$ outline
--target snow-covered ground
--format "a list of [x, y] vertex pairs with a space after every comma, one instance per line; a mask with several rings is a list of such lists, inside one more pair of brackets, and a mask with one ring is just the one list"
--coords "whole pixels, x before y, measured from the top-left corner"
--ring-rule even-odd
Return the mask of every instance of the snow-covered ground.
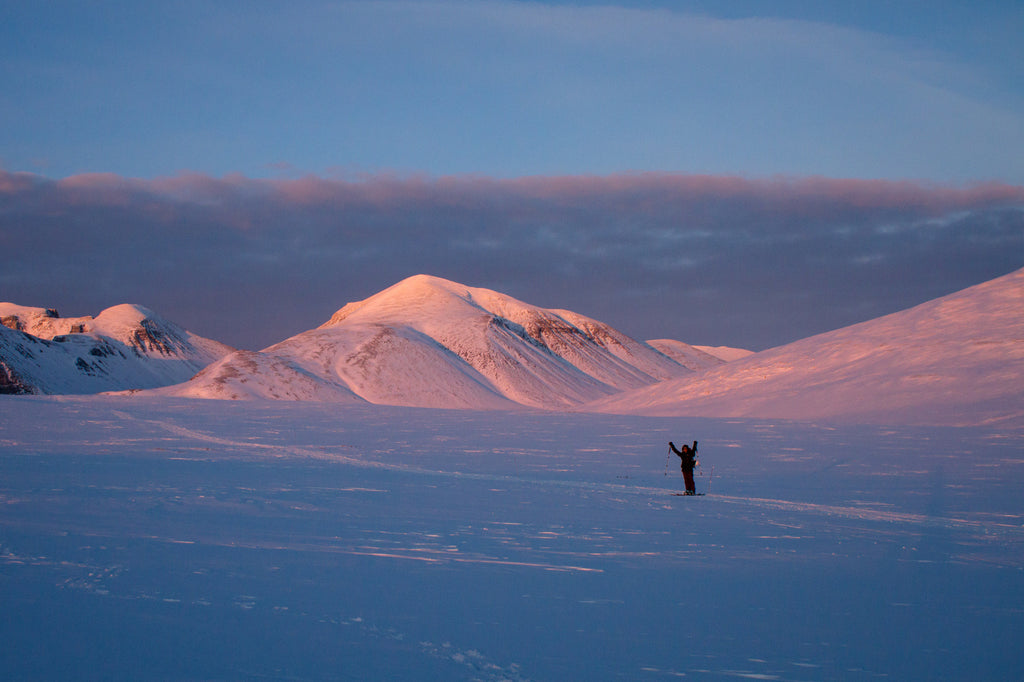
[[[722, 420], [527, 412], [448, 411], [367, 405], [93, 396], [85, 397], [0, 397], [0, 666], [5, 679], [594, 680], [741, 679], [796, 680], [999, 680], [1024, 678], [1024, 433], [1007, 426], [966, 428], [839, 426], [766, 420]], [[665, 444], [699, 439], [704, 497], [672, 496], [682, 485]]]

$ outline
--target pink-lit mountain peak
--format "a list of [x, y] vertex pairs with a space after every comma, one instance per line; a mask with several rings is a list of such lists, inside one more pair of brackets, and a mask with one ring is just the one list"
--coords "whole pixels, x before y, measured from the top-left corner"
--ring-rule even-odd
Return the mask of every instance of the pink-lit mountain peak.
[[465, 322], [476, 317], [497, 315], [502, 316], [530, 311], [541, 310], [509, 296], [486, 289], [470, 287], [436, 276], [418, 274], [407, 278], [364, 300], [350, 303], [337, 311], [323, 327], [333, 326], [341, 323], [371, 322], [375, 323], [394, 322], [413, 325], [417, 327], [443, 322], [447, 324]]

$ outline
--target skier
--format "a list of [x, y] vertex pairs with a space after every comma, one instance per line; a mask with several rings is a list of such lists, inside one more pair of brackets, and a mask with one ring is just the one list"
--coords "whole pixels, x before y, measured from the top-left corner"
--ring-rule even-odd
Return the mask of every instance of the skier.
[[669, 442], [670, 449], [681, 459], [681, 470], [684, 478], [686, 490], [685, 495], [696, 495], [693, 471], [697, 463], [697, 441], [694, 441], [692, 448], [686, 444], [682, 445], [681, 450], [677, 449], [672, 442]]

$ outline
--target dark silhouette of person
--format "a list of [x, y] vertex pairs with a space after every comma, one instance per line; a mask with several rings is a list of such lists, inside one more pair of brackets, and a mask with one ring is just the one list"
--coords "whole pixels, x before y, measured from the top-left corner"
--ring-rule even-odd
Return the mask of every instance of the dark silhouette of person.
[[696, 495], [693, 475], [693, 471], [697, 462], [696, 458], [697, 454], [697, 441], [694, 441], [692, 448], [685, 444], [681, 446], [681, 450], [676, 448], [672, 442], [668, 442], [671, 449], [681, 460], [681, 470], [684, 478], [686, 490], [685, 495]]

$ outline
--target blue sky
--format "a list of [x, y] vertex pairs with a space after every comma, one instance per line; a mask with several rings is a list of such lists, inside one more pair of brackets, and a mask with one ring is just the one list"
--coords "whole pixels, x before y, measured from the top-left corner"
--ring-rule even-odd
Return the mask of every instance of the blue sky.
[[112, 172], [133, 177], [156, 177], [184, 171], [255, 176], [306, 173], [419, 172], [437, 175], [474, 173], [502, 177], [640, 171], [917, 179], [951, 182], [990, 180], [1024, 183], [1024, 48], [1024, 12], [1019, 3], [951, 2], [732, 2], [544, 3], [499, 1], [427, 2], [8, 2], [0, 12], [0, 124], [5, 133], [0, 158], [3, 168], [60, 177], [83, 172]]
[[0, 299], [81, 316], [124, 301], [146, 305], [198, 332], [245, 348], [259, 348], [319, 324], [339, 307], [420, 272], [499, 290], [538, 305], [575, 309], [640, 338], [672, 337], [693, 343], [764, 348], [904, 308], [1024, 267], [1024, 5], [1011, 2], [518, 2], [509, 0], [388, 2], [6, 2], [0, 9]]

